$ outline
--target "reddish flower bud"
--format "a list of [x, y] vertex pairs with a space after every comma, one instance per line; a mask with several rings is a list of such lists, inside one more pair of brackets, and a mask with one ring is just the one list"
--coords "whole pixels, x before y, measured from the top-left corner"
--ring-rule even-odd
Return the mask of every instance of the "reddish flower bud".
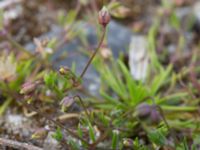
[[104, 6], [99, 13], [98, 17], [99, 23], [100, 24], [104, 26], [105, 27], [109, 22], [111, 17], [110, 16], [108, 9]]
[[64, 107], [69, 107], [73, 104], [74, 100], [74, 98], [70, 96], [67, 96], [65, 97], [61, 100], [60, 105], [62, 105]]
[[153, 106], [152, 109], [150, 116], [150, 118], [152, 122], [152, 123], [156, 124], [160, 122], [161, 118], [161, 116], [159, 112], [156, 108], [157, 107]]
[[143, 104], [138, 105], [136, 109], [137, 114], [139, 118], [145, 118], [149, 116], [151, 112], [151, 106], [145, 103], [141, 103]]
[[144, 120], [145, 118], [145, 120], [148, 119], [148, 120], [151, 124], [155, 124], [159, 123], [161, 119], [161, 115], [159, 111], [157, 110], [157, 106], [155, 105], [150, 105], [146, 103], [142, 103], [140, 104], [136, 107], [136, 111], [137, 115], [139, 118]]
[[34, 91], [36, 87], [36, 83], [31, 82], [27, 82], [22, 85], [22, 89], [20, 90], [20, 94], [28, 94]]

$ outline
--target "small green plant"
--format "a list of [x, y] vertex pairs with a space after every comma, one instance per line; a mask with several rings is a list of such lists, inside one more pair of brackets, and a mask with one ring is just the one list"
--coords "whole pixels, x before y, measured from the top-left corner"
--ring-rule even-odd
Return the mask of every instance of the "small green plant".
[[56, 132], [51, 136], [58, 141], [61, 141], [63, 139], [63, 135], [61, 130], [62, 129], [58, 128], [57, 127]]
[[[118, 129], [124, 131], [119, 134], [120, 139], [117, 139], [115, 135], [110, 134], [108, 135], [112, 140], [112, 149], [119, 149], [120, 146], [116, 146], [116, 139], [121, 142], [123, 138], [128, 138], [134, 135], [134, 131], [140, 126], [142, 125], [143, 130], [147, 132], [149, 140], [154, 148], [157, 147], [162, 147], [168, 145], [168, 140], [166, 137], [169, 133], [173, 135], [174, 134], [171, 128], [179, 129], [180, 128], [188, 128], [195, 129], [195, 126], [186, 121], [179, 122], [176, 118], [181, 118], [180, 116], [172, 117], [178, 112], [192, 112], [197, 110], [196, 105], [178, 106], [171, 103], [172, 99], [176, 101], [183, 97], [188, 99], [189, 95], [186, 93], [181, 93], [176, 94], [172, 92], [166, 96], [160, 93], [165, 90], [170, 86], [172, 79], [173, 70], [171, 65], [164, 67], [160, 64], [159, 60], [155, 51], [155, 38], [157, 29], [159, 25], [156, 23], [150, 30], [148, 37], [150, 49], [150, 56], [152, 61], [148, 76], [145, 83], [138, 81], [134, 80], [125, 64], [119, 59], [117, 61], [111, 58], [109, 62], [105, 63], [100, 57], [96, 57], [94, 64], [100, 75], [102, 82], [100, 93], [102, 97], [101, 100], [89, 99], [89, 102], [92, 103], [93, 107], [102, 111], [102, 115], [96, 114], [98, 117], [94, 119], [97, 124], [101, 124], [101, 126], [105, 126], [104, 128], [108, 130]], [[163, 123], [165, 124], [165, 128], [156, 129], [155, 126]], [[141, 113], [146, 113], [145, 117], [149, 118], [147, 119], [141, 118]], [[139, 107], [146, 102], [146, 107]], [[176, 141], [176, 136], [171, 137]], [[146, 127], [150, 125], [152, 127]]]
[[[0, 91], [3, 98], [2, 104], [0, 107], [0, 116], [4, 113], [10, 104], [16, 104], [23, 112], [26, 117], [39, 116], [45, 118], [43, 124], [48, 124], [49, 130], [43, 127], [36, 131], [31, 137], [33, 140], [46, 138], [50, 130], [54, 132], [52, 137], [60, 143], [63, 147], [75, 150], [79, 150], [109, 149], [113, 150], [132, 149], [143, 150], [156, 149], [197, 150], [200, 143], [199, 138], [199, 132], [200, 122], [198, 118], [199, 92], [198, 75], [199, 71], [199, 67], [191, 69], [185, 67], [175, 69], [175, 64], [170, 62], [162, 63], [162, 61], [166, 61], [167, 52], [159, 56], [157, 47], [160, 43], [157, 37], [161, 36], [161, 44], [162, 46], [161, 26], [167, 19], [167, 25], [178, 33], [177, 52], [181, 54], [186, 42], [184, 35], [181, 32], [181, 23], [174, 10], [174, 6], [166, 0], [162, 0], [162, 5], [164, 9], [153, 21], [147, 33], [148, 49], [148, 54], [150, 58], [149, 69], [145, 81], [135, 80], [131, 74], [128, 67], [122, 58], [114, 59], [110, 54], [105, 60], [99, 57], [98, 53], [106, 42], [104, 42], [106, 34], [107, 26], [111, 18], [108, 9], [111, 10], [111, 14], [118, 19], [124, 17], [122, 13], [127, 11], [121, 2], [110, 2], [107, 8], [104, 6], [98, 15], [98, 20], [101, 27], [101, 33], [97, 47], [92, 54], [85, 52], [90, 56], [88, 61], [80, 74], [75, 74], [75, 65], [70, 68], [62, 65], [59, 70], [54, 69], [53, 53], [65, 43], [75, 37], [79, 37], [83, 45], [87, 41], [85, 36], [79, 35], [80, 31], [74, 23], [80, 18], [79, 14], [82, 5], [86, 6], [87, 1], [81, 1], [74, 10], [69, 10], [67, 16], [62, 10], [58, 15], [58, 24], [64, 28], [63, 37], [59, 39], [44, 40], [34, 39], [36, 48], [34, 53], [29, 52], [12, 38], [8, 33], [3, 30], [3, 24], [0, 22], [1, 26], [1, 38], [9, 43], [12, 48], [17, 50], [0, 52]], [[99, 74], [101, 81], [98, 96], [94, 96], [90, 93], [82, 86], [85, 74], [92, 63]], [[198, 61], [198, 51], [192, 54], [192, 65]], [[4, 17], [1, 12], [0, 20]]]

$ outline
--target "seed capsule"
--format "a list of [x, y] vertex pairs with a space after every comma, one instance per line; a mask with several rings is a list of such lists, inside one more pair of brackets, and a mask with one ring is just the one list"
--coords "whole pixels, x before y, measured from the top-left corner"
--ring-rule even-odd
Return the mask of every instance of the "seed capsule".
[[106, 26], [109, 22], [111, 17], [110, 16], [108, 9], [104, 6], [99, 13], [98, 17], [99, 23], [100, 24], [104, 27], [106, 27]]

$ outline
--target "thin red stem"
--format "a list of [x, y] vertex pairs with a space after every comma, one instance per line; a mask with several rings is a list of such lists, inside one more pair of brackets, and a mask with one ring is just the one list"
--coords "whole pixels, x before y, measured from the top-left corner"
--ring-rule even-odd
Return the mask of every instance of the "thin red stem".
[[84, 68], [80, 76], [80, 78], [84, 78], [83, 77], [86, 72], [92, 61], [96, 55], [102, 44], [105, 36], [106, 31], [106, 27], [103, 27], [103, 33], [100, 40], [98, 45], [96, 49], [93, 53], [88, 62]]

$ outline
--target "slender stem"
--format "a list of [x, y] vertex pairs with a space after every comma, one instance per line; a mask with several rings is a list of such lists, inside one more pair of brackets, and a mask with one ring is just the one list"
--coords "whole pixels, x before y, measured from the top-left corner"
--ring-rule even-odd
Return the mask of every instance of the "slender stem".
[[27, 50], [14, 40], [12, 38], [10, 35], [7, 35], [6, 37], [9, 42], [15, 47], [19, 50], [26, 54], [30, 56], [34, 56], [34, 54], [33, 54]]
[[173, 131], [170, 126], [167, 120], [163, 111], [163, 108], [160, 106], [155, 104], [155, 99], [152, 99], [154, 106], [156, 106], [156, 108], [159, 112], [161, 116], [164, 123], [168, 129], [170, 133], [171, 133], [174, 138], [175, 142], [178, 143], [178, 139]]
[[84, 103], [79, 95], [74, 96], [74, 100], [76, 97], [80, 102], [85, 112], [86, 116], [87, 116], [89, 121], [91, 122], [90, 117], [90, 116]]
[[159, 109], [159, 111], [166, 126], [174, 138], [174, 139], [176, 142], [177, 144], [179, 141], [176, 135], [175, 134], [167, 121], [167, 120], [163, 111], [161, 107], [157, 105], [156, 104], [158, 111]]
[[5, 111], [12, 101], [12, 99], [10, 98], [6, 100], [0, 108], [0, 116], [2, 116]]
[[105, 35], [106, 31], [106, 27], [103, 27], [103, 33], [100, 40], [98, 45], [96, 49], [93, 53], [88, 62], [84, 68], [80, 76], [80, 78], [83, 78], [84, 75], [92, 61], [96, 55], [98, 51], [99, 50], [101, 45], [102, 45]]

